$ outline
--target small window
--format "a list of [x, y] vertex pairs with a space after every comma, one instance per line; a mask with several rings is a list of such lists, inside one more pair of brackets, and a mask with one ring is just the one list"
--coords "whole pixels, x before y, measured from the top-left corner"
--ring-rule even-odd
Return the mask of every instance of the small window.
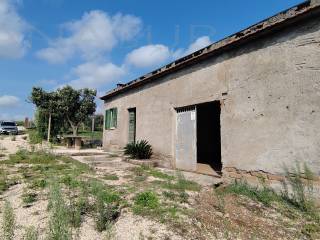
[[112, 129], [117, 128], [117, 108], [114, 108], [106, 110], [105, 121], [105, 129]]

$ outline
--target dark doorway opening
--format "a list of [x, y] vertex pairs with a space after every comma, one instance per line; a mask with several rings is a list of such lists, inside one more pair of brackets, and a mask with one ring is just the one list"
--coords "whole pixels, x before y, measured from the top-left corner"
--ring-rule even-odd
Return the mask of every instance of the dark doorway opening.
[[221, 137], [220, 116], [221, 112], [219, 100], [213, 102], [197, 105], [197, 161], [198, 165], [203, 166], [209, 165], [216, 173], [221, 174], [222, 167], [221, 156]]

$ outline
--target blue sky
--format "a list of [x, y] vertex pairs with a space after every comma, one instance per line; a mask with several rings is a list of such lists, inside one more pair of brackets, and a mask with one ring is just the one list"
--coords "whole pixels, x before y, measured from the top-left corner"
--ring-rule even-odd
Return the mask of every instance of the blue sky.
[[[40, 86], [48, 90], [53, 90], [67, 84], [77, 88], [87, 87], [96, 88], [99, 96], [111, 89], [119, 82], [127, 82], [160, 66], [210, 44], [303, 1], [299, 0], [226, 0], [222, 1], [212, 0], [185, 1], [173, 0], [152, 1], [148, 0], [131, 1], [125, 0], [0, 0], [0, 119], [22, 119], [26, 117], [33, 117], [34, 106], [26, 101], [33, 86]], [[99, 112], [101, 104], [99, 100]]]

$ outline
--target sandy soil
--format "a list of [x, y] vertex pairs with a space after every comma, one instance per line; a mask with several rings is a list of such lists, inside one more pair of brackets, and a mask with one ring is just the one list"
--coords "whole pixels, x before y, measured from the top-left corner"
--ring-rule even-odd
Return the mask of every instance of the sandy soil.
[[[170, 240], [197, 239], [201, 240], [216, 239], [320, 239], [320, 229], [311, 220], [306, 220], [305, 216], [292, 209], [288, 209], [274, 205], [267, 207], [260, 203], [238, 195], [230, 194], [219, 198], [212, 186], [222, 180], [203, 175], [164, 169], [155, 169], [166, 174], [173, 175], [182, 174], [186, 179], [199, 183], [202, 187], [201, 192], [187, 191], [189, 198], [187, 202], [177, 204], [187, 210], [191, 210], [192, 214], [182, 222], [174, 224], [160, 221], [156, 218], [139, 216], [134, 214], [129, 207], [122, 209], [119, 217], [110, 228], [103, 232], [98, 232], [95, 228], [94, 219], [89, 215], [85, 215], [80, 228], [74, 231], [74, 239], [85, 240], [136, 240], [151, 239]], [[81, 162], [90, 165], [95, 171], [94, 175], [86, 174], [82, 177], [99, 179], [118, 190], [122, 190], [129, 187], [135, 188], [134, 192], [128, 192], [124, 198], [129, 201], [133, 199], [136, 193], [144, 190], [154, 182], [162, 180], [151, 175], [139, 182], [135, 180], [133, 168], [137, 166], [122, 160], [122, 152], [106, 152], [96, 149], [78, 150], [68, 149], [61, 147], [52, 149], [45, 145], [37, 147], [47, 149], [57, 154], [68, 155]], [[46, 239], [48, 228], [49, 213], [47, 208], [48, 204], [48, 189], [38, 190], [38, 200], [26, 207], [21, 198], [27, 185], [21, 178], [16, 184], [12, 186], [0, 196], [0, 205], [1, 209], [5, 199], [9, 201], [13, 207], [16, 218], [16, 224], [15, 239], [22, 240], [27, 227], [34, 226], [39, 234], [39, 239]], [[10, 136], [0, 138], [0, 153], [5, 153], [6, 157], [14, 153], [20, 148], [30, 148], [24, 136], [17, 136], [14, 142]], [[10, 177], [18, 174], [19, 166], [12, 167]], [[155, 191], [160, 197], [165, 189], [157, 188], [157, 185], [153, 185]], [[105, 175], [116, 175], [117, 179], [107, 180]], [[1, 210], [0, 217], [0, 227], [3, 221]]]

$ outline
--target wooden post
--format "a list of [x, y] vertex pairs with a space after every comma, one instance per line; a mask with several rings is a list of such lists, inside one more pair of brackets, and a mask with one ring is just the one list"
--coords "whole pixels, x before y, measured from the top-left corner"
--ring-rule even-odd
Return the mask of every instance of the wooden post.
[[48, 132], [47, 141], [50, 142], [50, 138], [51, 128], [51, 118], [52, 116], [50, 112], [49, 115], [49, 119], [48, 128]]
[[92, 116], [92, 131], [94, 134], [95, 126], [95, 116]]

